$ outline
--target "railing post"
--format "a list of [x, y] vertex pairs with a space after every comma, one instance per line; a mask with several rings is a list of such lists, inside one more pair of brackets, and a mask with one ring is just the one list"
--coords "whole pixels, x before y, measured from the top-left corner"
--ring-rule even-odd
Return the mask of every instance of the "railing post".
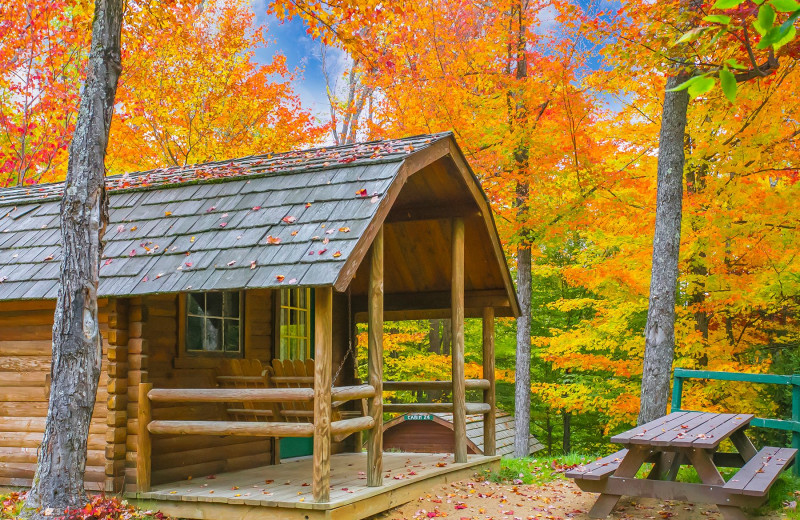
[[148, 426], [151, 421], [151, 403], [148, 394], [153, 387], [153, 383], [140, 383], [138, 390], [138, 421], [137, 444], [136, 472], [137, 492], [142, 493], [149, 492], [151, 484], [151, 438]]
[[682, 390], [683, 384], [683, 377], [674, 372], [673, 381], [673, 386], [671, 408], [671, 412], [675, 412], [681, 409]]
[[496, 406], [495, 383], [495, 340], [494, 309], [490, 307], [483, 308], [483, 328], [482, 332], [483, 362], [483, 378], [489, 382], [489, 387], [483, 391], [483, 395], [484, 403], [489, 404], [489, 412], [483, 416], [484, 426], [484, 448], [483, 453], [488, 456], [492, 456], [496, 455]]
[[330, 502], [331, 424], [332, 347], [332, 287], [318, 287], [315, 291], [315, 358], [313, 415], [314, 421], [313, 450], [312, 491], [314, 502]]
[[[800, 426], [800, 375], [796, 374], [792, 376], [792, 419], [793, 423], [792, 438], [792, 448], [800, 450], [800, 431], [797, 431], [798, 426]], [[793, 474], [796, 476], [800, 476], [800, 464], [796, 459], [793, 468]]]
[[451, 256], [451, 300], [452, 376], [453, 388], [452, 392], [453, 410], [454, 452], [454, 463], [467, 463], [466, 409], [464, 354], [464, 270], [465, 248], [465, 234], [464, 219], [455, 217], [452, 221]]
[[383, 345], [384, 285], [383, 226], [378, 231], [371, 248], [370, 263], [370, 276], [368, 286], [368, 383], [376, 389], [374, 396], [368, 400], [368, 412], [374, 421], [373, 428], [369, 431], [367, 443], [367, 485], [371, 487], [381, 486], [383, 482], [382, 455], [383, 443]]

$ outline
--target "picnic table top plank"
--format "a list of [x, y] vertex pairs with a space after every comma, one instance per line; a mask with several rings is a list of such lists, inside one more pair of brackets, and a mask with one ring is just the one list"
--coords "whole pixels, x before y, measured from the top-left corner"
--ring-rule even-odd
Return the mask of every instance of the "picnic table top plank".
[[661, 429], [665, 428], [674, 423], [680, 422], [681, 418], [693, 412], [676, 412], [668, 415], [621, 433], [614, 436], [609, 440], [614, 443], [625, 444], [630, 443], [631, 439], [645, 435], [649, 431], [657, 431], [661, 434]]
[[692, 447], [694, 441], [707, 436], [722, 424], [737, 416], [737, 414], [706, 414], [707, 418], [710, 415], [710, 419], [694, 427], [684, 430], [681, 435], [676, 436], [672, 441], [670, 445], [680, 447]]
[[664, 431], [659, 435], [653, 438], [650, 443], [655, 446], [671, 446], [675, 440], [680, 439], [688, 434], [688, 432], [695, 430], [702, 430], [704, 433], [708, 428], [704, 426], [716, 417], [716, 414], [706, 413], [699, 413], [690, 417], [684, 416], [685, 421], [670, 429]]
[[733, 417], [715, 427], [712, 431], [706, 433], [704, 437], [696, 438], [691, 445], [693, 448], [708, 449], [716, 448], [721, 442], [729, 437], [736, 431], [748, 426], [754, 416], [753, 414], [735, 414]]

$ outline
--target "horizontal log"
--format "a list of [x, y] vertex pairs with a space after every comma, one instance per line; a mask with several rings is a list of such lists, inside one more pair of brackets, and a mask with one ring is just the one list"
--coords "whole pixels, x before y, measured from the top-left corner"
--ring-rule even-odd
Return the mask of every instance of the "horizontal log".
[[358, 385], [356, 386], [350, 386], [334, 387], [331, 391], [331, 397], [332, 401], [346, 401], [370, 398], [375, 396], [375, 387], [368, 385]]
[[313, 376], [273, 376], [269, 379], [274, 383], [289, 384], [302, 384], [313, 385], [314, 381]]
[[[448, 413], [453, 411], [453, 403], [385, 403], [383, 406], [384, 412], [389, 413]], [[485, 403], [466, 403], [466, 414], [487, 414], [490, 410], [490, 406]]]
[[[0, 462], [11, 463], [37, 463], [37, 448], [5, 447], [0, 447]], [[102, 466], [106, 459], [104, 450], [87, 450], [87, 466]]]
[[147, 429], [153, 434], [182, 435], [223, 435], [246, 436], [282, 437], [313, 437], [314, 425], [309, 423], [257, 422], [211, 421], [151, 421]]
[[152, 471], [209, 462], [217, 460], [225, 460], [257, 454], [269, 454], [270, 439], [243, 439], [243, 442], [220, 446], [214, 446], [208, 447], [201, 445], [192, 450], [152, 455]]
[[49, 355], [45, 356], [34, 356], [27, 355], [23, 356], [0, 356], [0, 372], [6, 371], [17, 372], [42, 371], [49, 371], [51, 367], [51, 358]]
[[216, 376], [217, 382], [222, 383], [266, 383], [266, 378], [259, 376]]
[[[446, 381], [383, 381], [383, 391], [392, 391], [409, 390], [413, 391], [422, 390], [452, 390], [452, 381], [448, 380]], [[484, 379], [468, 379], [464, 381], [466, 390], [481, 390], [489, 388], [489, 381]]]
[[28, 311], [33, 310], [47, 310], [51, 312], [51, 315], [55, 310], [55, 300], [23, 300], [19, 301], [5, 301], [0, 304], [0, 312], [4, 313], [6, 312], [24, 310]]
[[360, 417], [331, 422], [331, 435], [345, 435], [360, 431], [371, 429], [374, 425], [374, 421], [373, 418], [369, 416]]
[[48, 356], [51, 354], [52, 344], [50, 340], [36, 341], [15, 341], [0, 341], [0, 356], [25, 356], [29, 355], [40, 356]]
[[251, 468], [268, 466], [270, 462], [270, 453], [257, 453], [226, 460], [222, 460], [184, 466], [172, 467], [152, 472], [152, 484], [162, 484], [184, 480], [190, 477], [197, 478], [213, 474], [217, 474]]
[[313, 410], [281, 410], [279, 413], [285, 417], [300, 417], [304, 418], [313, 417]]
[[229, 414], [238, 414], [259, 417], [272, 417], [274, 414], [272, 410], [258, 409], [232, 408], [229, 408], [225, 410]]
[[52, 319], [51, 324], [10, 326], [5, 322], [0, 329], [0, 341], [21, 340], [30, 341], [35, 340], [39, 340], [43, 341], [52, 340]]
[[[45, 428], [46, 421], [46, 417], [4, 417], [0, 416], [0, 431], [7, 432], [16, 432], [43, 433]], [[105, 421], [94, 420], [90, 422], [89, 429], [90, 434], [105, 434], [106, 428]]]
[[47, 372], [41, 371], [37, 372], [4, 372], [0, 373], [0, 388], [5, 387], [44, 387], [48, 374]]
[[313, 401], [313, 388], [275, 388], [253, 389], [175, 389], [155, 388], [148, 393], [148, 397], [155, 402], [274, 402]]

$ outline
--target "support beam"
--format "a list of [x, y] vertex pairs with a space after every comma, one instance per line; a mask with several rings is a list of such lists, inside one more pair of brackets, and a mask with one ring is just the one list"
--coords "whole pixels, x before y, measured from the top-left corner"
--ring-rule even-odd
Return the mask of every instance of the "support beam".
[[466, 410], [464, 351], [464, 260], [465, 249], [464, 244], [465, 232], [463, 219], [456, 218], [452, 220], [451, 287], [452, 367], [453, 393], [452, 391], [453, 407], [454, 443], [454, 462], [459, 463], [467, 463]]
[[383, 398], [382, 394], [383, 376], [383, 316], [384, 288], [383, 275], [384, 271], [383, 254], [383, 228], [381, 226], [371, 247], [369, 284], [368, 293], [368, 382], [375, 390], [375, 394], [368, 402], [369, 415], [374, 422], [373, 428], [369, 431], [367, 451], [367, 485], [374, 487], [381, 486], [383, 482], [382, 457], [383, 445]]
[[151, 439], [148, 426], [151, 421], [151, 405], [148, 394], [153, 388], [153, 383], [140, 383], [138, 390], [138, 417], [137, 447], [136, 460], [136, 476], [137, 492], [142, 493], [150, 491], [151, 473]]
[[312, 493], [315, 502], [329, 502], [330, 498], [331, 429], [332, 341], [332, 287], [321, 287], [315, 289], [315, 346], [314, 423]]
[[482, 327], [483, 333], [482, 337], [483, 357], [483, 378], [489, 382], [489, 387], [483, 391], [484, 403], [490, 406], [490, 411], [484, 418], [484, 444], [483, 455], [495, 456], [496, 452], [496, 405], [495, 382], [495, 340], [494, 309], [490, 307], [484, 308]]

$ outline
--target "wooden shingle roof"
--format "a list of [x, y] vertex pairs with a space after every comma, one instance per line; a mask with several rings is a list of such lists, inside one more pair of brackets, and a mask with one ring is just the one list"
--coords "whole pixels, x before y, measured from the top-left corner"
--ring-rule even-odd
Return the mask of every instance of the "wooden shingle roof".
[[[403, 165], [416, 154], [442, 140], [452, 140], [450, 133], [253, 157], [108, 177], [109, 217], [99, 291], [100, 296], [126, 296], [149, 293], [255, 288], [333, 285], [359, 243]], [[61, 254], [59, 220], [62, 183], [0, 190], [0, 300], [56, 298]]]

